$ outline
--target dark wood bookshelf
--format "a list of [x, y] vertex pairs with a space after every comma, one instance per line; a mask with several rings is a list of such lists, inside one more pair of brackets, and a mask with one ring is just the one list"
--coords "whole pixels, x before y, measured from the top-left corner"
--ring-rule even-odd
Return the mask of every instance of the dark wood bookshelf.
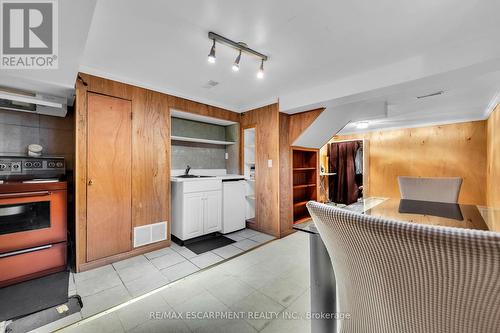
[[317, 200], [318, 196], [319, 168], [319, 152], [317, 149], [299, 148], [292, 148], [292, 176], [293, 180], [292, 184], [293, 198], [293, 224], [304, 222], [310, 218], [306, 205], [309, 200]]

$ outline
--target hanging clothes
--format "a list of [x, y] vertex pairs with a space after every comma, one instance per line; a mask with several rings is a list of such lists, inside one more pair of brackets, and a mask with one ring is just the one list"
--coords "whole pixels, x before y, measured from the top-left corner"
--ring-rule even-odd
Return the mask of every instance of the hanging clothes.
[[338, 174], [334, 177], [331, 177], [329, 185], [330, 187], [330, 200], [336, 203], [342, 203], [348, 205], [357, 202], [359, 189], [355, 179], [356, 173], [356, 154], [360, 145], [358, 141], [352, 141], [350, 142], [342, 142], [329, 144], [328, 149], [330, 173], [331, 172]]
[[362, 174], [363, 172], [363, 147], [359, 147], [356, 152], [355, 157], [355, 171], [357, 175]]

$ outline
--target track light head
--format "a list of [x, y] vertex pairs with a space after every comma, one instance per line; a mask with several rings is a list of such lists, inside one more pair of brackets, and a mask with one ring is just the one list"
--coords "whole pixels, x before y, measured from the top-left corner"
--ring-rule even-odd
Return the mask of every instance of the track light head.
[[265, 60], [261, 59], [261, 64], [258, 72], [257, 73], [257, 78], [259, 79], [263, 79], [264, 77], [264, 61]]
[[232, 66], [232, 70], [236, 72], [239, 71], [239, 64], [241, 59], [241, 55], [242, 51], [240, 49], [239, 53]]
[[215, 63], [216, 59], [215, 50], [215, 38], [213, 41], [213, 44], [211, 48], [210, 52], [208, 56], [208, 62], [211, 63]]

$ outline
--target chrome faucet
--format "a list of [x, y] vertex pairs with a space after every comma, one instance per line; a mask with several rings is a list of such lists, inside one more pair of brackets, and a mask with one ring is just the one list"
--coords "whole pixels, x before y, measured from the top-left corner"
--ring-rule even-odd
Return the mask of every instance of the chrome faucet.
[[183, 174], [188, 175], [191, 168], [188, 164], [185, 170], [185, 173]]

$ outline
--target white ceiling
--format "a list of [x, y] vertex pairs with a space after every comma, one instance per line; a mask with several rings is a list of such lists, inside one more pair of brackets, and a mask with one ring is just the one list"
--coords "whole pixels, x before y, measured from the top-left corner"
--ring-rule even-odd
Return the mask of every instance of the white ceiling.
[[[35, 71], [1, 72], [0, 84], [33, 87], [45, 92], [69, 92], [73, 86], [77, 70], [110, 78], [241, 112], [279, 100], [281, 112], [293, 113], [321, 106], [328, 108], [321, 117], [328, 117], [332, 135], [345, 126], [344, 122], [374, 117], [375, 111], [365, 111], [362, 105], [377, 105], [381, 102], [388, 104], [386, 116], [371, 123], [371, 128], [399, 127], [446, 121], [450, 122], [484, 117], [484, 109], [500, 89], [500, 77], [495, 75], [481, 81], [484, 76], [500, 70], [500, 45], [498, 41], [500, 0], [399, 0], [302, 1], [294, 0], [225, 0], [190, 1], [186, 0], [100, 0], [96, 0], [59, 1], [61, 16], [60, 29], [61, 69], [57, 71]], [[266, 76], [262, 81], [255, 78], [260, 60], [244, 55], [238, 74], [230, 70], [237, 52], [222, 45], [217, 45], [217, 64], [209, 64], [206, 59], [212, 42], [206, 36], [210, 30], [237, 41], [244, 41], [252, 48], [270, 56], [265, 65]], [[446, 94], [433, 100], [415, 101], [415, 97], [435, 90], [447, 90]], [[217, 82], [218, 86], [208, 89], [204, 87], [210, 79]], [[342, 111], [346, 117], [337, 117]], [[354, 130], [348, 127], [344, 131]]]
[[[335, 134], [347, 134], [368, 132], [372, 130], [417, 127], [486, 119], [496, 104], [500, 103], [500, 60], [449, 72], [445, 74], [428, 77], [349, 96], [319, 103], [327, 108], [317, 119], [293, 144], [299, 146], [316, 148], [321, 147]], [[356, 124], [360, 121], [368, 121], [369, 127], [364, 129], [358, 129]], [[441, 91], [444, 93], [439, 95], [420, 99], [416, 97]]]
[[[84, 70], [182, 96], [240, 111], [272, 102], [281, 97], [323, 84], [427, 53], [432, 50], [434, 54], [452, 55], [455, 44], [472, 45], [480, 38], [496, 43], [500, 24], [497, 14], [500, 9], [500, 2], [492, 0], [418, 0], [383, 0], [319, 1], [262, 0], [200, 1], [173, 0], [165, 1], [107, 0], [98, 1], [82, 65]], [[258, 59], [243, 56], [240, 73], [233, 73], [230, 68], [237, 52], [224, 46], [217, 46], [217, 61], [215, 65], [208, 64], [206, 58], [212, 43], [207, 37], [207, 31], [214, 31], [236, 41], [244, 41], [251, 47], [271, 57], [265, 66], [266, 78], [260, 81], [254, 77], [259, 65]], [[208, 80], [218, 81], [219, 85], [210, 89], [202, 88]], [[293, 108], [285, 105], [284, 112]]]

